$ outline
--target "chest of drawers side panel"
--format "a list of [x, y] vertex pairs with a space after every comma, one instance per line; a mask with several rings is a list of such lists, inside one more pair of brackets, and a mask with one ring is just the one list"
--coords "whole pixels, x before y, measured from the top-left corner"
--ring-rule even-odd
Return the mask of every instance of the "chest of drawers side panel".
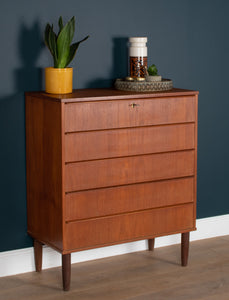
[[195, 108], [196, 106], [195, 113], [196, 115], [195, 120], [196, 118], [195, 125], [195, 151], [194, 168], [195, 175], [194, 178], [195, 178], [194, 191], [193, 193], [195, 198], [194, 199], [194, 228], [196, 225], [196, 219], [197, 201], [197, 158], [198, 140], [198, 95], [195, 95]]
[[61, 251], [63, 247], [62, 240], [63, 233], [62, 202], [62, 149], [61, 116], [61, 103], [50, 101], [41, 97], [32, 97], [28, 92], [26, 95], [26, 160], [27, 182], [27, 215], [28, 233], [34, 238], [49, 245], [58, 250]]

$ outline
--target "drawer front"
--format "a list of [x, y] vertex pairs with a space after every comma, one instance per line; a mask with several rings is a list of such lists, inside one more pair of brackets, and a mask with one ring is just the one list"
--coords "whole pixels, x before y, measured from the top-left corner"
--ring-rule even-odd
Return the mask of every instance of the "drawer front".
[[90, 189], [102, 187], [114, 186], [151, 181], [170, 178], [190, 176], [194, 175], [194, 150], [185, 151], [165, 153], [147, 155], [110, 159], [90, 161], [66, 164], [65, 171], [65, 191], [70, 192], [80, 190]]
[[194, 222], [194, 207], [192, 203], [179, 206], [155, 209], [144, 211], [126, 214], [80, 221], [73, 222], [66, 224], [65, 228], [66, 232], [66, 250], [81, 249], [123, 242], [131, 240], [137, 240], [151, 237], [164, 235], [189, 230], [194, 230], [195, 225]]
[[[187, 97], [146, 99], [110, 101], [103, 101], [83, 103], [71, 103], [65, 104], [65, 132], [70, 132], [102, 129], [117, 128], [140, 126], [178, 123], [191, 122], [195, 121], [195, 96], [187, 96]], [[136, 106], [131, 106], [134, 102]]]
[[194, 177], [187, 177], [189, 178], [176, 179], [154, 182], [138, 184], [116, 187], [92, 190], [67, 194], [65, 198], [66, 204], [65, 209], [66, 213], [65, 220], [68, 221], [111, 215], [148, 209], [175, 205], [192, 202], [194, 201]]
[[96, 159], [114, 157], [135, 155], [142, 154], [190, 149], [194, 148], [194, 124], [181, 124], [179, 125], [172, 125], [148, 127], [132, 128], [127, 129], [111, 130], [87, 132], [82, 132], [66, 134], [65, 139], [65, 161], [70, 162]]

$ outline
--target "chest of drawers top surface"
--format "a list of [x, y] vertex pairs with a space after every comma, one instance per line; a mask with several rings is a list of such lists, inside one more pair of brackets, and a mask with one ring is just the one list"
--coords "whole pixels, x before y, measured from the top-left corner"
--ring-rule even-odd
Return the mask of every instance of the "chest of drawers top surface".
[[73, 90], [73, 92], [68, 94], [59, 94], [57, 95], [53, 94], [49, 94], [42, 92], [26, 92], [26, 95], [28, 95], [41, 98], [45, 98], [54, 101], [67, 103], [76, 102], [98, 101], [109, 100], [113, 100], [111, 99], [118, 100], [125, 99], [148, 98], [167, 97], [180, 96], [197, 95], [200, 93], [197, 91], [174, 88], [170, 90], [166, 91], [150, 92], [143, 92], [139, 93], [137, 92], [133, 92], [121, 91], [110, 88], [98, 89], [83, 89]]

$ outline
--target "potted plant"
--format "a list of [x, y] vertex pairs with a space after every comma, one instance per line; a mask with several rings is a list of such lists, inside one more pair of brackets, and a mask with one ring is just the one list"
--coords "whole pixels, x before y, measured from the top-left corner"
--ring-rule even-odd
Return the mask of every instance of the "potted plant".
[[62, 17], [60, 17], [58, 22], [59, 28], [58, 34], [55, 33], [53, 29], [53, 25], [47, 24], [45, 30], [45, 35], [44, 37], [46, 45], [50, 51], [53, 58], [54, 67], [49, 67], [45, 68], [45, 89], [47, 93], [62, 94], [67, 93], [71, 93], [72, 89], [73, 69], [71, 68], [67, 67], [73, 59], [80, 44], [90, 36], [88, 36], [81, 40], [75, 43], [71, 44], [72, 42], [75, 30], [75, 17], [73, 17], [64, 27]]
[[153, 64], [149, 67], [148, 68], [146, 74], [147, 74], [146, 77], [146, 81], [161, 81], [162, 79], [163, 78], [159, 75], [158, 74], [158, 70], [155, 64]]

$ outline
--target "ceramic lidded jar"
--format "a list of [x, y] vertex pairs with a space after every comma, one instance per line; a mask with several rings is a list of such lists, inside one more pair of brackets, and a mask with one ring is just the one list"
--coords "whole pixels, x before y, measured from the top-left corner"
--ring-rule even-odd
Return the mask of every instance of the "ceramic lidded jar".
[[147, 37], [130, 37], [129, 40], [129, 68], [130, 68], [129, 72], [131, 77], [136, 78], [144, 78], [146, 74], [147, 64], [147, 47], [146, 45], [147, 41]]

